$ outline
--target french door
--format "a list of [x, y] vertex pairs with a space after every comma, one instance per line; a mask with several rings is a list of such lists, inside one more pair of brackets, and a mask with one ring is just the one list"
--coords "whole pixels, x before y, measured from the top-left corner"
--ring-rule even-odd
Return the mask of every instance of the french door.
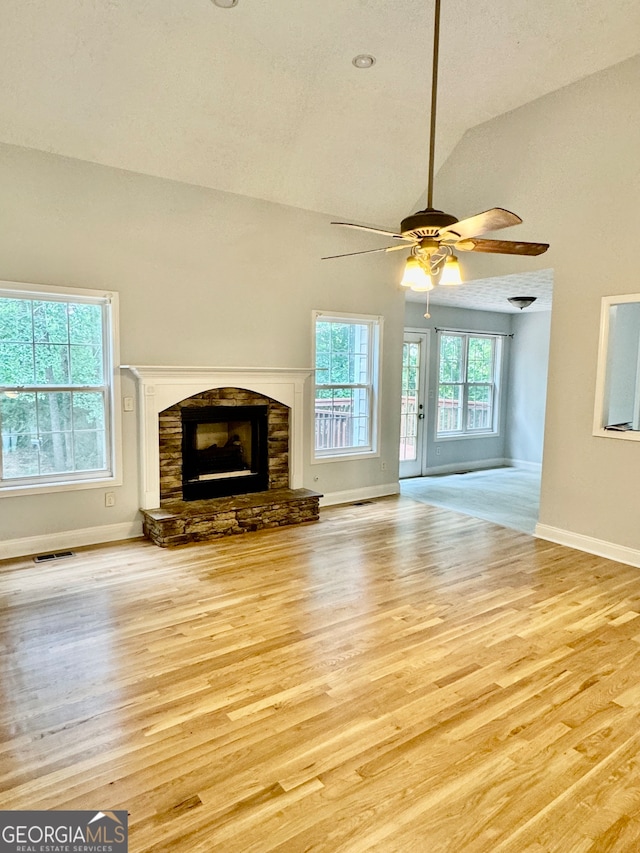
[[422, 475], [425, 456], [426, 392], [426, 373], [428, 332], [405, 332], [403, 348], [400, 447], [399, 477], [404, 478]]

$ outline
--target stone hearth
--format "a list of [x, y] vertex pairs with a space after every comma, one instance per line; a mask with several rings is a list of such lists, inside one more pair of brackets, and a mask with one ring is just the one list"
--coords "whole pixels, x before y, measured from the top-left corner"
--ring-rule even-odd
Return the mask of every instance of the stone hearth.
[[198, 501], [166, 501], [161, 508], [143, 511], [145, 535], [158, 546], [167, 547], [185, 544], [189, 542], [205, 541], [262, 529], [297, 524], [318, 519], [320, 494], [306, 489], [274, 489], [269, 491]]

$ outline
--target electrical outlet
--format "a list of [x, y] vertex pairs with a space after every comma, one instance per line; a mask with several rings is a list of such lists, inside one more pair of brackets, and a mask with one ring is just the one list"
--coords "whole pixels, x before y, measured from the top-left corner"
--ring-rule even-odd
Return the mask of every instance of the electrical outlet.
[[386, 461], [382, 461], [381, 464], [381, 469], [382, 471], [386, 471], [387, 469], [387, 463]]
[[441, 449], [438, 445], [438, 447], [436, 447], [436, 455], [438, 455], [438, 457], [441, 453]]
[[105, 507], [111, 507], [115, 506], [116, 501], [115, 492], [106, 492], [105, 495]]

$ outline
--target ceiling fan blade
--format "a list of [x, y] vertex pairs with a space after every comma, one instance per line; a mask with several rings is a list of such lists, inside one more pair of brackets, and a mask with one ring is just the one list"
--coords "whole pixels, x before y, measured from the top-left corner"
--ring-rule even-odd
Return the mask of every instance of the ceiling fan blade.
[[401, 250], [405, 250], [411, 247], [405, 244], [368, 250], [323, 257], [322, 260], [338, 258], [371, 253], [386, 252]]
[[378, 229], [353, 223], [343, 222], [332, 222], [329, 224], [342, 226], [387, 236], [402, 240], [409, 240], [410, 242], [414, 242], [412, 237], [407, 238], [402, 235], [386, 230]]
[[473, 251], [489, 253], [511, 254], [533, 256], [539, 255], [545, 252], [549, 247], [548, 243], [521, 242], [474, 238], [460, 241], [455, 244], [455, 248], [464, 251]]
[[442, 229], [439, 233], [439, 237], [453, 237], [459, 239], [464, 239], [477, 236], [495, 230], [520, 224], [523, 220], [514, 213], [501, 208], [494, 208], [460, 221]]

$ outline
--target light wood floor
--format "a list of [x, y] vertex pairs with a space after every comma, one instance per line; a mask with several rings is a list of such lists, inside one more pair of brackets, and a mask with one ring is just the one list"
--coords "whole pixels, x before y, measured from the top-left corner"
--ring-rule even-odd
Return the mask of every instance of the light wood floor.
[[38, 566], [25, 559], [0, 565], [0, 728], [0, 809], [128, 809], [131, 853], [298, 853], [312, 851], [363, 853], [585, 853], [640, 850], [640, 570], [543, 542], [513, 531], [401, 498], [390, 498], [359, 506], [323, 510], [321, 522], [166, 551], [141, 541], [83, 550], [74, 559]]

